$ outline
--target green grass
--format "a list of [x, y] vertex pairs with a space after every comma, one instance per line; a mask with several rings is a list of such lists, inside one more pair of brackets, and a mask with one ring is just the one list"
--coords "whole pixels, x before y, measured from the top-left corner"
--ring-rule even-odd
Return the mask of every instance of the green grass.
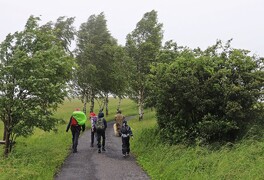
[[[135, 121], [130, 123], [135, 132], [134, 133], [134, 139], [131, 144], [132, 150], [137, 157], [137, 161], [143, 168], [150, 175], [151, 179], [164, 179], [168, 180], [183, 179], [198, 179], [196, 180], [205, 179], [246, 179], [244, 180], [253, 179], [263, 179], [264, 175], [264, 141], [245, 140], [242, 142], [231, 147], [223, 147], [219, 150], [210, 150], [205, 147], [186, 147], [182, 145], [177, 145], [171, 146], [163, 144], [160, 139], [155, 130], [156, 122], [153, 112], [150, 112], [143, 122], [137, 122]], [[150, 128], [145, 129], [146, 127]]]
[[[14, 149], [7, 159], [4, 159], [1, 155], [0, 162], [0, 179], [3, 180], [9, 179], [24, 180], [30, 180], [34, 179], [49, 180], [53, 179], [54, 175], [63, 162], [70, 152], [71, 142], [71, 132], [66, 133], [65, 130], [71, 114], [77, 107], [82, 108], [82, 104], [79, 100], [74, 100], [70, 101], [66, 100], [64, 104], [59, 108], [55, 116], [64, 120], [64, 123], [58, 125], [56, 131], [45, 132], [36, 128], [34, 135], [27, 138], [21, 137], [17, 138], [17, 142]], [[137, 111], [136, 104], [130, 100], [126, 99], [121, 101], [121, 109], [123, 114], [127, 116], [136, 114]], [[109, 121], [114, 119], [116, 112], [118, 101], [117, 99], [111, 98], [109, 103], [109, 114], [105, 119]], [[96, 104], [95, 109], [96, 114], [99, 108]], [[86, 127], [90, 127], [90, 122], [88, 122]]]
[[[227, 146], [215, 151], [207, 149], [206, 147], [187, 147], [183, 145], [179, 145], [169, 146], [162, 143], [155, 129], [157, 125], [154, 111], [146, 110], [143, 121], [138, 121], [137, 116], [127, 123], [132, 127], [134, 138], [131, 142], [131, 150], [136, 156], [138, 162], [153, 180], [167, 179], [165, 180], [186, 179], [196, 180], [213, 179], [243, 179], [247, 180], [250, 179], [263, 179], [264, 175], [264, 141], [245, 140], [242, 142], [231, 147]], [[56, 117], [66, 120], [65, 123], [58, 125], [57, 131], [46, 132], [36, 129], [35, 134], [27, 138], [18, 137], [16, 146], [14, 150], [7, 159], [0, 157], [0, 179], [6, 180], [7, 179], [25, 180], [30, 179], [51, 180], [56, 172], [70, 152], [71, 138], [71, 133], [65, 133], [66, 125], [73, 110], [78, 107], [82, 107], [82, 103], [76, 100], [70, 101], [66, 100], [64, 104], [57, 110]], [[138, 114], [136, 104], [129, 100], [124, 100], [121, 104], [122, 113], [126, 116]], [[113, 120], [118, 102], [116, 99], [110, 99], [109, 114], [106, 118], [108, 121]], [[0, 138], [3, 129], [2, 124], [0, 124]], [[95, 112], [98, 112], [98, 106], [95, 106]], [[89, 123], [86, 124], [89, 128]]]

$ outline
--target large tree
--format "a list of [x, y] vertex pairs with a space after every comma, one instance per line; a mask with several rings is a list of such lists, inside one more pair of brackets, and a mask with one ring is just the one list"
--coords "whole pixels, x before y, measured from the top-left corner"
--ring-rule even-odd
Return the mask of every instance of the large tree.
[[133, 60], [130, 67], [131, 76], [130, 80], [131, 94], [131, 98], [136, 100], [138, 104], [139, 120], [143, 120], [144, 108], [144, 102], [147, 95], [146, 90], [146, 78], [150, 71], [150, 65], [157, 61], [157, 54], [158, 54], [162, 44], [163, 33], [162, 28], [162, 24], [158, 23], [157, 12], [153, 10], [152, 11], [145, 13], [143, 17], [137, 24], [135, 29], [131, 33], [127, 35], [126, 49], [130, 58]]
[[[26, 136], [32, 134], [35, 126], [46, 131], [51, 130], [57, 121], [52, 115], [59, 103], [62, 103], [66, 94], [66, 82], [70, 80], [74, 60], [65, 50], [66, 45], [62, 39], [58, 38], [58, 28], [50, 22], [42, 26], [39, 25], [40, 18], [31, 16], [28, 20], [23, 31], [8, 35], [4, 41], [0, 44], [0, 119], [3, 121], [5, 129], [5, 152], [6, 157], [11, 150], [13, 142], [17, 136]], [[63, 32], [60, 36], [63, 37]]]
[[113, 80], [112, 76], [113, 68], [114, 48], [117, 44], [116, 40], [112, 37], [107, 27], [106, 21], [104, 13], [100, 13], [99, 15], [93, 15], [88, 18], [87, 22], [81, 24], [80, 28], [77, 34], [77, 47], [75, 51], [78, 67], [76, 71], [75, 86], [76, 84], [77, 94], [81, 96], [81, 99], [84, 103], [84, 110], [86, 110], [86, 102], [91, 101], [90, 111], [94, 111], [94, 99], [96, 96], [105, 98], [111, 91]]

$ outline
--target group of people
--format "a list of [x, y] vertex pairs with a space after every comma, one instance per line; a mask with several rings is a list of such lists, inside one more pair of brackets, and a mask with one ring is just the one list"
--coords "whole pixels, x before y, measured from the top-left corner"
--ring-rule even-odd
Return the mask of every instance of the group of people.
[[[98, 114], [98, 116], [93, 112], [90, 113], [91, 131], [91, 142], [90, 147], [94, 147], [95, 136], [97, 140], [98, 153], [101, 153], [102, 151], [106, 151], [105, 146], [105, 138], [106, 140], [105, 132], [107, 127], [107, 123], [105, 117], [104, 119], [104, 114], [101, 110]], [[115, 117], [114, 132], [115, 136], [118, 136], [122, 138], [122, 153], [124, 157], [128, 156], [130, 152], [130, 137], [134, 138], [133, 137], [133, 134], [131, 129], [128, 125], [125, 116], [124, 117], [119, 109], [116, 114]], [[69, 129], [71, 129], [72, 135], [72, 147], [73, 153], [77, 153], [78, 140], [80, 133], [80, 132], [85, 130], [85, 124], [83, 120], [86, 116], [83, 112], [78, 109], [76, 109], [73, 113], [67, 126], [66, 131], [67, 133]]]

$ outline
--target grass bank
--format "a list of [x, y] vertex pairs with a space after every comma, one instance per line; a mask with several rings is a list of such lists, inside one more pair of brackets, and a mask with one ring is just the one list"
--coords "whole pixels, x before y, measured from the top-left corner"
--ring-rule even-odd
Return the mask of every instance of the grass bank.
[[194, 180], [207, 179], [246, 179], [244, 180], [253, 179], [263, 179], [264, 175], [264, 141], [246, 140], [232, 146], [223, 147], [217, 150], [211, 150], [205, 147], [188, 147], [181, 145], [177, 145], [171, 146], [163, 144], [160, 139], [155, 130], [156, 126], [156, 122], [154, 112], [149, 112], [148, 116], [145, 117], [144, 122], [138, 122], [134, 119], [130, 124], [134, 130], [134, 139], [131, 143], [133, 151], [137, 157], [137, 161], [150, 176], [154, 180], [164, 179], [168, 180], [183, 179], [190, 179]]
[[[49, 180], [53, 179], [54, 175], [58, 169], [62, 164], [70, 152], [71, 142], [71, 132], [66, 133], [65, 130], [71, 114], [74, 109], [78, 107], [82, 107], [82, 103], [78, 100], [74, 100], [70, 101], [66, 100], [64, 104], [59, 108], [55, 115], [56, 117], [64, 120], [58, 125], [54, 131], [45, 132], [36, 128], [34, 135], [27, 138], [19, 137], [15, 146], [15, 148], [8, 158], [6, 159], [0, 156], [0, 180], [12, 179], [21, 180], [30, 180], [34, 179]], [[128, 99], [126, 99], [121, 101], [121, 109], [126, 116], [135, 115], [137, 111], [137, 108], [135, 103]], [[113, 120], [116, 113], [118, 103], [118, 99], [111, 98], [109, 104], [109, 114], [106, 118], [107, 121]], [[0, 133], [2, 137], [3, 128], [1, 123], [0, 128]], [[99, 108], [96, 104], [95, 109], [96, 114]], [[90, 126], [89, 121], [87, 125], [88, 129]]]

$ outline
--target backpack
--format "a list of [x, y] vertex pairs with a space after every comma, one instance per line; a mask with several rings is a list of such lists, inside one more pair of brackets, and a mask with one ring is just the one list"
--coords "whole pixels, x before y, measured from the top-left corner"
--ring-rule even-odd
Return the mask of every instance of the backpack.
[[78, 124], [75, 118], [73, 116], [71, 119], [71, 126], [77, 126]]
[[97, 131], [100, 130], [98, 131], [103, 130], [105, 129], [104, 121], [104, 118], [98, 118], [95, 124], [95, 127]]
[[122, 126], [121, 131], [121, 133], [126, 135], [129, 134], [129, 127], [127, 126]]
[[125, 117], [121, 114], [117, 114], [115, 117], [116, 123], [119, 123], [117, 124], [122, 125], [124, 118]]
[[87, 119], [86, 115], [82, 112], [80, 111], [75, 111], [72, 113], [72, 117], [77, 121], [78, 125], [84, 125]]

